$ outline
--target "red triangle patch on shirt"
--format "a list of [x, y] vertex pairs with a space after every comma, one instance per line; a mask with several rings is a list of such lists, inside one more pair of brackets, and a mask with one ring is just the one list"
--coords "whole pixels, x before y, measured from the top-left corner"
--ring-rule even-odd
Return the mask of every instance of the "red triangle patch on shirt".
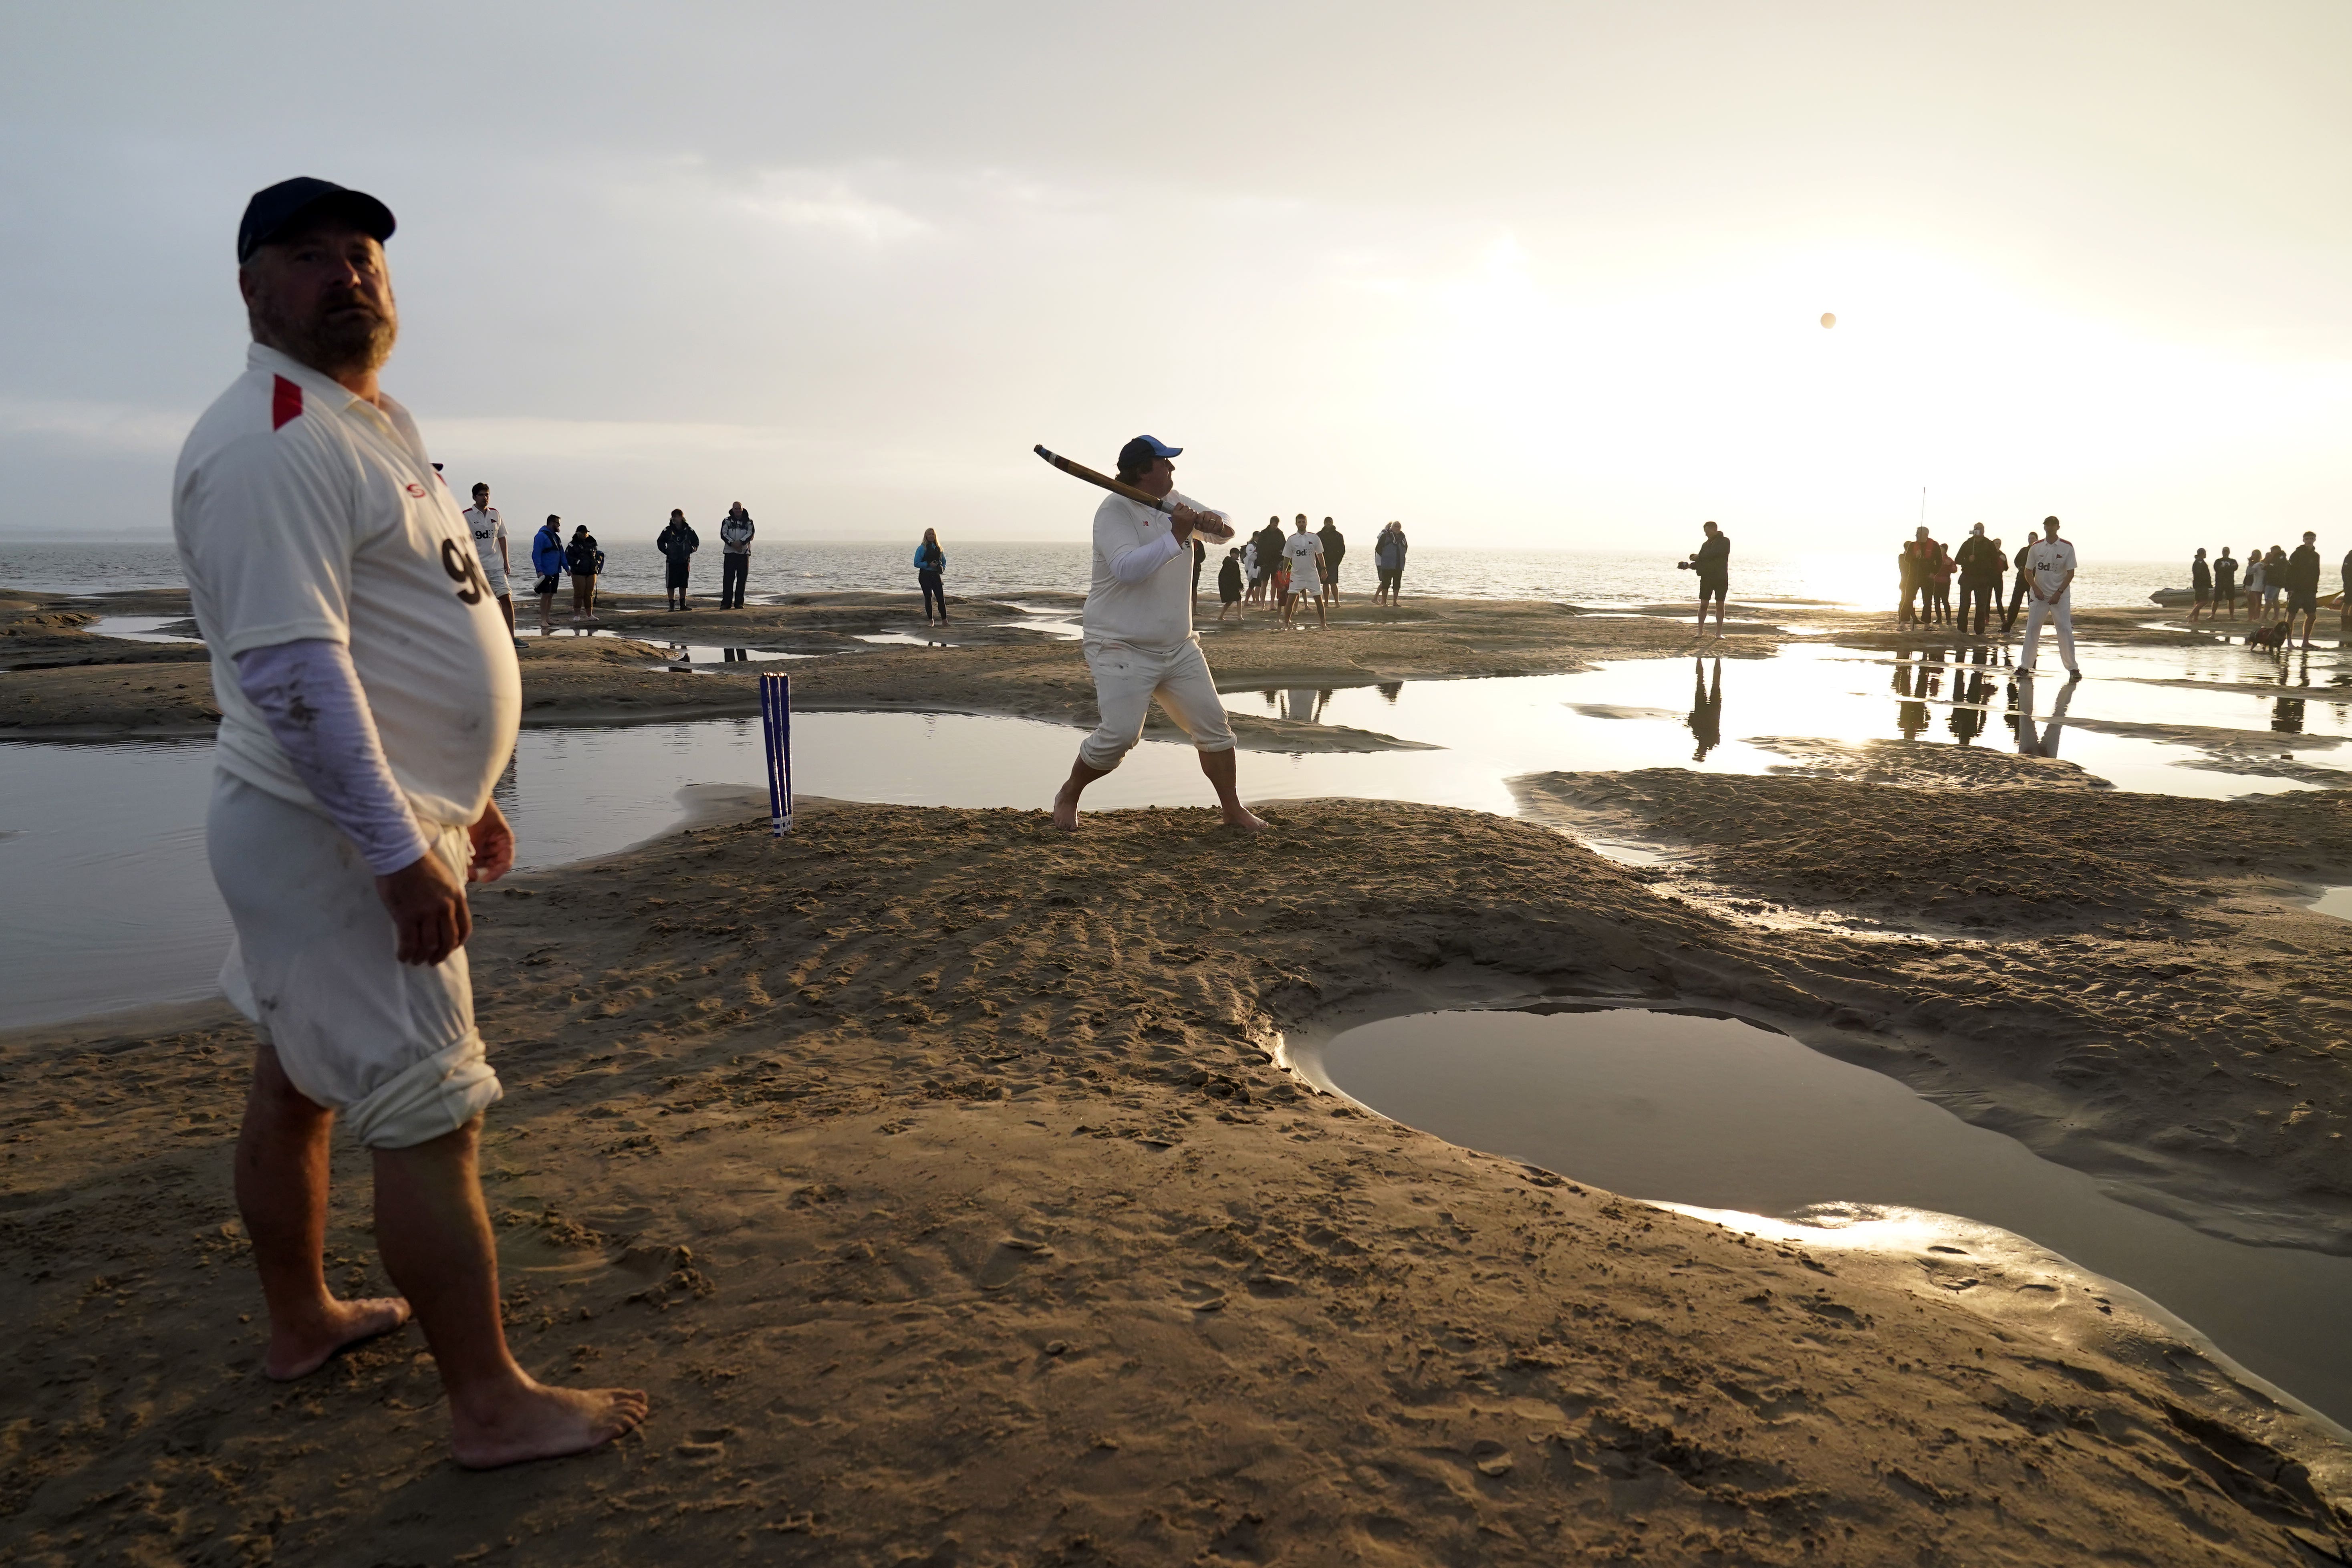
[[274, 377], [272, 409], [273, 431], [279, 428], [303, 414], [303, 394], [299, 384], [281, 375]]

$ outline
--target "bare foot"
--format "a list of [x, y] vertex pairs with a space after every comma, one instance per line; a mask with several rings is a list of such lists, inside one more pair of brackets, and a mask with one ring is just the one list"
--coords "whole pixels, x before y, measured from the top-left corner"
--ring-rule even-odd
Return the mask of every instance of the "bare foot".
[[275, 1381], [295, 1381], [315, 1371], [344, 1347], [397, 1330], [408, 1321], [412, 1313], [405, 1299], [389, 1298], [335, 1301], [327, 1318], [299, 1331], [274, 1326], [264, 1364], [265, 1374]]
[[1077, 801], [1066, 789], [1056, 793], [1052, 810], [1053, 820], [1056, 827], [1066, 832], [1075, 832], [1078, 825]]
[[1252, 835], [1267, 831], [1268, 825], [1245, 807], [1236, 807], [1225, 812], [1223, 826]]
[[453, 1454], [465, 1468], [482, 1469], [590, 1451], [635, 1427], [646, 1419], [650, 1405], [643, 1391], [617, 1389], [590, 1390], [546, 1387], [527, 1377], [480, 1409], [459, 1415], [453, 1401]]

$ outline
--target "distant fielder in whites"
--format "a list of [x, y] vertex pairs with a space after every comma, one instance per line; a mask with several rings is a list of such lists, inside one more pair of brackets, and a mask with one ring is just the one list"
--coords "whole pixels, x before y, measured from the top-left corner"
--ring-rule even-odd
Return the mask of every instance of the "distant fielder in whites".
[[[502, 1335], [497, 1266], [476, 1164], [481, 1114], [502, 1092], [473, 1020], [466, 881], [496, 879], [512, 866], [514, 840], [490, 794], [517, 739], [520, 689], [513, 644], [463, 517], [433, 470], [410, 415], [377, 386], [398, 327], [383, 242], [394, 233], [394, 216], [376, 199], [317, 179], [293, 179], [254, 195], [238, 231], [239, 281], [254, 337], [245, 374], [206, 411], [185, 442], [173, 481], [173, 532], [223, 712], [207, 832], [210, 863], [236, 929], [222, 988], [257, 1027], [256, 1063], [235, 1163], [235, 1185], [268, 1311], [268, 1375], [299, 1379], [348, 1345], [419, 1319], [447, 1394], [457, 1459], [481, 1468], [575, 1452], [604, 1443], [644, 1419], [641, 1393], [545, 1387], [517, 1365]], [[331, 1131], [339, 1115], [373, 1155], [375, 1242], [404, 1299], [338, 1300], [322, 1271]]]
[[2071, 583], [2076, 570], [2076, 557], [2073, 543], [2059, 538], [2061, 525], [2058, 518], [2051, 515], [2043, 520], [2044, 538], [2032, 542], [2026, 548], [2024, 575], [2030, 594], [2026, 631], [2019, 662], [2020, 669], [2034, 670], [2041, 626], [2045, 617], [2053, 618], [2062, 663], [2071, 679], [2081, 679], [2075, 658], [2071, 620]]
[[1192, 529], [1205, 518], [1225, 522], [1226, 513], [1206, 510], [1174, 489], [1172, 458], [1182, 450], [1140, 435], [1122, 447], [1117, 464], [1118, 479], [1150, 495], [1177, 501], [1172, 517], [1115, 493], [1105, 495], [1093, 521], [1092, 585], [1082, 615], [1083, 651], [1097, 690], [1099, 725], [1081, 744], [1071, 773], [1053, 802], [1054, 823], [1066, 832], [1077, 828], [1079, 798], [1088, 784], [1112, 772], [1139, 740], [1154, 697], [1193, 742], [1228, 826], [1256, 833], [1265, 826], [1236, 796], [1235, 740], [1192, 625]]

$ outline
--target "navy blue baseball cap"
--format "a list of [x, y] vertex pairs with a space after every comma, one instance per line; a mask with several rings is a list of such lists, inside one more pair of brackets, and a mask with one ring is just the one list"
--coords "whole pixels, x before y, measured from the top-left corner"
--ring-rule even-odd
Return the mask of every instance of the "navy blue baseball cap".
[[1118, 460], [1118, 468], [1124, 473], [1140, 473], [1155, 458], [1171, 458], [1181, 454], [1182, 448], [1166, 445], [1150, 435], [1139, 435], [1122, 447]]
[[237, 260], [241, 266], [261, 247], [291, 228], [298, 220], [338, 216], [382, 242], [393, 236], [396, 222], [389, 208], [377, 198], [328, 181], [297, 176], [254, 194], [246, 208], [237, 236]]

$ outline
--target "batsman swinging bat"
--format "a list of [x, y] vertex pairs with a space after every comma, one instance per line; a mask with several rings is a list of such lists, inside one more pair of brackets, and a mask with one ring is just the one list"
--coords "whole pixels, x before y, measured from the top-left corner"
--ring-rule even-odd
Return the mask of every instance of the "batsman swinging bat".
[[[1064, 472], [1130, 500], [1172, 516], [1176, 504], [1171, 499], [1153, 497], [1139, 489], [1100, 473], [1049, 450], [1039, 444], [1033, 448], [1039, 457]], [[1234, 538], [1233, 529], [1205, 516], [1203, 521], [1194, 531], [1220, 541]]]

